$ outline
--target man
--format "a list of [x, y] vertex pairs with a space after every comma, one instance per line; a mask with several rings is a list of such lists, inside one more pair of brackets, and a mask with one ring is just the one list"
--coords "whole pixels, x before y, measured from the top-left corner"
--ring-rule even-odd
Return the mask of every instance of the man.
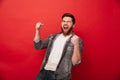
[[43, 26], [43, 24], [39, 22], [39, 23], [36, 24], [36, 31], [34, 41], [34, 45], [37, 50], [47, 48], [46, 54], [41, 67], [40, 72], [38, 75], [36, 80], [66, 80], [70, 79], [71, 75], [71, 72], [72, 66], [77, 65], [81, 63], [81, 54], [83, 46], [82, 41], [78, 36], [73, 33], [73, 28], [75, 23], [75, 19], [73, 15], [70, 13], [66, 13], [62, 15], [61, 29], [62, 31], [61, 33], [55, 34], [50, 35], [46, 40], [41, 40], [40, 37], [39, 33], [40, 31], [41, 26]]

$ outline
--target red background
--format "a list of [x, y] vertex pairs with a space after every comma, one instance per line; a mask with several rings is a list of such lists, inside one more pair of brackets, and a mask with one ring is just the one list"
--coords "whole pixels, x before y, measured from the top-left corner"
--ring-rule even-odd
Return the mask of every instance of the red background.
[[82, 61], [81, 65], [78, 66], [73, 68], [72, 75], [72, 80], [120, 80], [120, 35], [120, 0], [58, 0], [4, 0], [0, 0], [0, 80], [34, 80], [39, 71], [39, 69], [45, 53], [45, 50], [37, 51], [35, 50], [33, 45], [33, 41], [35, 30], [35, 24], [38, 20], [39, 21], [43, 22], [45, 26], [42, 28], [41, 33], [42, 39], [46, 38], [49, 34], [58, 33], [61, 29], [61, 15], [66, 12], [69, 12], [75, 15], [77, 21], [74, 30], [78, 36], [79, 36], [83, 39], [84, 43], [84, 48], [82, 57]]

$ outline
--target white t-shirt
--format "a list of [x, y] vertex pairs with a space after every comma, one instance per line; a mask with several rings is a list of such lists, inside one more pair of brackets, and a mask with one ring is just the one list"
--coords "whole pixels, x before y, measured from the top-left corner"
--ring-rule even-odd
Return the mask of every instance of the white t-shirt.
[[48, 59], [48, 61], [44, 68], [47, 70], [49, 70], [56, 71], [57, 65], [58, 65], [61, 58], [64, 47], [66, 42], [71, 36], [72, 35], [65, 36], [62, 34], [60, 34], [56, 39], [53, 44], [53, 47], [51, 51], [50, 55]]

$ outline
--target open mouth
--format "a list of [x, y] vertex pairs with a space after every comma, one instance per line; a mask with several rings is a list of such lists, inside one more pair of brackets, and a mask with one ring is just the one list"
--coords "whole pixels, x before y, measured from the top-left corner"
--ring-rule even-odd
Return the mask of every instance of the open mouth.
[[66, 30], [69, 28], [67, 27], [62, 27]]
[[64, 25], [63, 28], [65, 30], [69, 29], [68, 25]]

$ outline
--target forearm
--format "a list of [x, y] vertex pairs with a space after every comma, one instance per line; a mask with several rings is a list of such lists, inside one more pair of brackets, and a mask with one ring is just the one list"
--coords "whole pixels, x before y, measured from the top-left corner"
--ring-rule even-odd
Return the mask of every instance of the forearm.
[[34, 40], [35, 41], [41, 40], [40, 39], [40, 31], [36, 29]]
[[81, 61], [81, 56], [80, 49], [79, 45], [75, 45], [74, 48], [72, 59], [73, 66], [74, 65], [79, 64]]
[[77, 64], [81, 63], [81, 52], [82, 48], [83, 44], [82, 46], [82, 41], [80, 39], [77, 35], [74, 35], [71, 39], [72, 44], [73, 42], [74, 47], [74, 51], [73, 52], [72, 61], [73, 65], [77, 65]]

